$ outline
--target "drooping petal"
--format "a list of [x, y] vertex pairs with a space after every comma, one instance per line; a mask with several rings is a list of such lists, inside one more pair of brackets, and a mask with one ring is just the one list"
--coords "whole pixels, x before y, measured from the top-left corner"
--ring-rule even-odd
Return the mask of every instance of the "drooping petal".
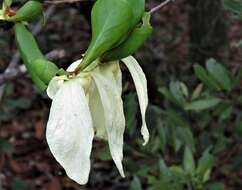
[[105, 124], [108, 137], [108, 141], [111, 154], [112, 157], [122, 177], [124, 177], [124, 173], [122, 164], [123, 154], [123, 137], [125, 126], [125, 121], [123, 109], [123, 103], [121, 97], [120, 90], [116, 82], [111, 68], [109, 66], [111, 65], [106, 65], [101, 67], [94, 70], [91, 74], [94, 80], [100, 96], [103, 107], [105, 120]]
[[125, 64], [130, 72], [134, 82], [138, 96], [138, 99], [140, 107], [142, 118], [142, 124], [141, 133], [144, 139], [144, 141], [143, 145], [145, 145], [148, 143], [149, 139], [149, 132], [146, 123], [145, 119], [145, 115], [148, 104], [147, 84], [147, 81], [144, 73], [142, 69], [136, 60], [136, 59], [131, 56], [128, 57], [121, 60], [125, 63]]
[[93, 122], [93, 124], [95, 131], [95, 136], [98, 138], [107, 140], [108, 139], [105, 125], [106, 125], [105, 119], [104, 110], [100, 96], [97, 88], [94, 82], [92, 82], [90, 86], [89, 93], [89, 105]]
[[111, 63], [113, 67], [113, 72], [116, 83], [119, 90], [120, 96], [122, 92], [122, 75], [119, 63], [119, 61], [115, 61]]
[[62, 165], [66, 172], [68, 176], [79, 184], [83, 184], [87, 183], [90, 170], [90, 156], [94, 134], [91, 117], [86, 97], [82, 88], [81, 84], [80, 79], [73, 79], [63, 83], [57, 92], [53, 99], [46, 131], [47, 139], [48, 144], [52, 153], [58, 162]]
[[[100, 96], [97, 88], [94, 82], [91, 83], [89, 90], [89, 105], [93, 121], [93, 123], [95, 130], [95, 137], [103, 139], [108, 140], [108, 137], [105, 125], [105, 121], [104, 110]], [[114, 62], [108, 63], [105, 63], [109, 65], [109, 66], [113, 73], [115, 81], [116, 81], [117, 87], [119, 90], [120, 95], [121, 97], [122, 89], [122, 76], [118, 60]], [[104, 66], [99, 66], [102, 67]]]

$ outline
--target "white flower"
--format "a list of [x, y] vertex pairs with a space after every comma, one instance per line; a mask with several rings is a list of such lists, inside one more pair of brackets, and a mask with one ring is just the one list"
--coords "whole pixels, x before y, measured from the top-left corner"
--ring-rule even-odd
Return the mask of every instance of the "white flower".
[[[123, 156], [123, 136], [125, 128], [125, 121], [123, 109], [123, 102], [121, 98], [122, 88], [122, 76], [118, 61], [107, 63], [97, 66], [97, 63], [93, 63], [92, 66], [79, 73], [77, 76], [68, 77], [66, 76], [54, 77], [48, 86], [47, 93], [50, 98], [53, 99], [47, 126], [47, 141], [51, 151], [55, 158], [63, 167], [66, 171], [67, 175], [78, 183], [83, 184], [87, 183], [90, 170], [90, 157], [94, 133], [97, 138], [108, 140], [111, 155], [122, 177], [125, 177], [122, 164]], [[141, 68], [135, 59], [131, 56], [122, 60], [130, 71], [136, 87], [142, 116], [142, 126], [141, 130], [144, 140], [144, 145], [149, 141], [149, 134], [145, 120], [145, 114], [148, 103], [147, 88], [146, 78]], [[71, 65], [67, 71], [72, 72], [80, 63], [80, 59]]]

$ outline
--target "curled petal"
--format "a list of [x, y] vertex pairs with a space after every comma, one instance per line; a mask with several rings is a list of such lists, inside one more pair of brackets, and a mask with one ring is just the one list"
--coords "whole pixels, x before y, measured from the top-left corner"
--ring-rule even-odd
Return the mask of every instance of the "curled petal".
[[89, 175], [90, 169], [90, 156], [92, 147], [92, 143], [94, 134], [91, 117], [86, 97], [82, 88], [80, 79], [73, 79], [63, 83], [55, 95], [53, 99], [46, 131], [47, 139], [48, 144], [52, 153], [58, 162], [62, 165], [66, 172], [68, 176], [79, 184], [83, 184], [87, 183]]
[[80, 59], [74, 62], [68, 67], [66, 71], [69, 72], [74, 72], [75, 70], [80, 64], [82, 60], [83, 59]]
[[145, 119], [145, 115], [148, 104], [147, 84], [147, 81], [144, 73], [142, 69], [139, 65], [135, 58], [134, 58], [131, 56], [128, 57], [121, 60], [125, 63], [125, 64], [130, 72], [134, 82], [138, 96], [139, 103], [142, 117], [142, 124], [141, 133], [144, 139], [144, 141], [143, 145], [145, 145], [148, 143], [149, 139], [149, 132], [146, 123]]
[[122, 164], [123, 154], [123, 137], [125, 126], [125, 121], [123, 109], [123, 103], [121, 97], [121, 93], [113, 74], [112, 68], [108, 64], [101, 67], [92, 72], [91, 74], [94, 80], [100, 96], [104, 112], [105, 124], [108, 140], [111, 155], [122, 177], [124, 177], [124, 173]]
[[60, 88], [63, 84], [64, 83], [64, 79], [63, 77], [66, 77], [64, 76], [62, 77], [55, 77], [51, 80], [47, 88], [47, 91], [46, 91], [49, 98], [52, 99], [53, 99], [56, 94]]

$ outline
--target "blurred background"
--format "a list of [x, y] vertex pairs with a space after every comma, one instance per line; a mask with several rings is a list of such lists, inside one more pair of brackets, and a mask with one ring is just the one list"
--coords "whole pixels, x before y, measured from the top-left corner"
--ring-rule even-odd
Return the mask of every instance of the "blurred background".
[[[46, 94], [38, 92], [28, 76], [21, 67], [22, 63], [18, 58], [12, 27], [1, 22], [0, 38], [0, 189], [25, 190], [35, 189], [46, 190], [76, 189], [87, 190], [216, 190], [237, 190], [242, 189], [242, 89], [241, 77], [242, 55], [242, 0], [174, 0], [162, 9], [152, 15], [153, 34], [145, 44], [135, 55], [147, 76], [149, 92], [149, 107], [147, 113], [147, 121], [151, 136], [149, 144], [143, 148], [140, 132], [141, 120], [137, 98], [132, 79], [127, 70], [123, 67], [123, 96], [126, 121], [124, 156], [125, 179], [121, 178], [110, 156], [107, 142], [95, 141], [92, 153], [92, 167], [89, 182], [86, 186], [79, 186], [68, 178], [64, 171], [51, 154], [47, 145], [45, 137], [45, 129], [51, 103]], [[36, 37], [42, 50], [54, 62], [64, 68], [77, 59], [85, 52], [90, 40], [90, 11], [94, 1], [89, 0], [72, 3], [61, 3], [53, 0], [44, 1], [47, 19], [45, 24], [37, 23], [31, 24], [30, 28], [37, 33]], [[159, 4], [161, 0], [146, 0], [147, 10]], [[25, 1], [15, 0], [13, 7], [18, 7]]]

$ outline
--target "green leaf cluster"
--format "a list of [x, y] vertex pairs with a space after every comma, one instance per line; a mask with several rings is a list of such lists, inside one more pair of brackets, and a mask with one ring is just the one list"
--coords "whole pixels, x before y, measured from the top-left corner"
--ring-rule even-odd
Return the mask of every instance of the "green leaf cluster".
[[[128, 56], [135, 52], [144, 42], [151, 33], [152, 29], [149, 23], [150, 17], [148, 13], [144, 14], [145, 2], [144, 0], [98, 0], [95, 4], [92, 10], [91, 18], [92, 24], [92, 39], [90, 44], [86, 52], [83, 60], [80, 66], [82, 69], [86, 67], [91, 63], [98, 58], [101, 58], [101, 60], [108, 61], [120, 59]], [[144, 15], [143, 20], [141, 20], [143, 15]]]

